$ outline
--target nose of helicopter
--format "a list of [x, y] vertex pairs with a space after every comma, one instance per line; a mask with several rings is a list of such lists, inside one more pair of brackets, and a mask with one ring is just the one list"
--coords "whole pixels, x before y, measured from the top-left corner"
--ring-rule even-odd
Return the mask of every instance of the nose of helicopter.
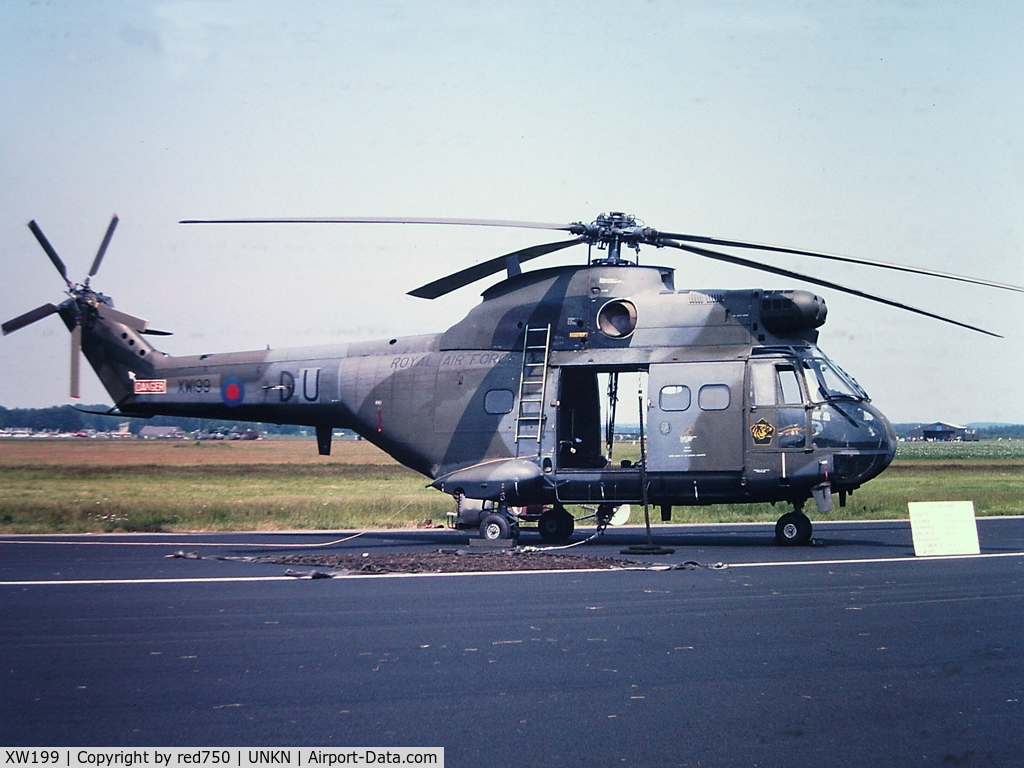
[[833, 455], [831, 479], [834, 488], [838, 490], [845, 488], [853, 489], [881, 473], [892, 461], [895, 455], [897, 440], [894, 429], [888, 420], [878, 409], [866, 402], [836, 401], [817, 407], [812, 415], [814, 427], [814, 444], [816, 448], [829, 450]]

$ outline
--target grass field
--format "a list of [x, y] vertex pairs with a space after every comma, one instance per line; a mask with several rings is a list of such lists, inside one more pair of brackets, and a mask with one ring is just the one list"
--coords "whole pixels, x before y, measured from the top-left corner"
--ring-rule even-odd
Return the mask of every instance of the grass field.
[[[373, 527], [412, 527], [428, 519], [442, 523], [452, 506], [451, 498], [426, 487], [427, 479], [401, 466], [367, 442], [335, 442], [332, 457], [319, 457], [314, 441], [202, 442], [0, 440], [0, 533], [337, 529]], [[867, 519], [907, 517], [907, 501], [972, 500], [979, 515], [1024, 514], [1024, 441], [951, 444], [902, 443], [894, 464], [827, 517], [834, 519]], [[775, 521], [784, 508], [762, 504], [675, 508], [672, 522]], [[642, 522], [642, 511], [634, 509], [632, 522]]]

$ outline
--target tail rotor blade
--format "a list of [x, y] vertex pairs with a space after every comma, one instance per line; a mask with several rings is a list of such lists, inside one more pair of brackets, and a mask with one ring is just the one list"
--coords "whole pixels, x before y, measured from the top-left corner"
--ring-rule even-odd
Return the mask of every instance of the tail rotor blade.
[[68, 279], [66, 266], [59, 256], [35, 221], [31, 220], [28, 226], [68, 286], [73, 288], [73, 283]]
[[109, 225], [92, 265], [88, 274], [88, 279], [96, 275], [110, 242], [115, 229], [119, 221], [118, 215], [114, 214]]
[[7, 322], [2, 325], [2, 334], [6, 335], [22, 328], [57, 312], [58, 308], [50, 302]]
[[77, 399], [80, 397], [80, 367], [81, 345], [81, 326], [76, 325], [72, 331], [71, 336], [71, 355], [70, 378], [70, 397]]

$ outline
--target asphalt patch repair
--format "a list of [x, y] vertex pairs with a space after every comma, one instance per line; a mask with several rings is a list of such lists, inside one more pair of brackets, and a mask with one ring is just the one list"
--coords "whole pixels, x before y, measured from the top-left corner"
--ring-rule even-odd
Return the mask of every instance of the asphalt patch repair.
[[457, 550], [421, 553], [304, 555], [291, 555], [267, 560], [273, 564], [320, 569], [329, 569], [334, 573], [293, 573], [297, 576], [328, 577], [332, 575], [355, 574], [439, 573], [575, 570], [586, 569], [615, 569], [640, 565], [633, 561], [619, 558], [505, 550], [480, 553]]

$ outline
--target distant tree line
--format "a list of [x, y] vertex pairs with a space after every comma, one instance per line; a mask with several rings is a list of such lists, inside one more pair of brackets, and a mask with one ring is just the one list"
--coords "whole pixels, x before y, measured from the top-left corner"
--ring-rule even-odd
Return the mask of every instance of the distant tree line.
[[[279, 425], [250, 422], [242, 422], [180, 417], [156, 416], [148, 419], [114, 415], [110, 416], [84, 412], [68, 405], [43, 408], [23, 408], [7, 409], [0, 405], [0, 428], [13, 428], [70, 432], [85, 430], [107, 431], [116, 430], [121, 423], [128, 422], [130, 432], [136, 435], [143, 426], [176, 426], [187, 432], [203, 430], [252, 430], [281, 435], [298, 435], [305, 431], [311, 434], [312, 428], [293, 425]], [[95, 411], [104, 410], [107, 406], [82, 406]]]
[[1000, 425], [998, 426], [989, 426], [976, 428], [980, 439], [1024, 439], [1024, 425]]

